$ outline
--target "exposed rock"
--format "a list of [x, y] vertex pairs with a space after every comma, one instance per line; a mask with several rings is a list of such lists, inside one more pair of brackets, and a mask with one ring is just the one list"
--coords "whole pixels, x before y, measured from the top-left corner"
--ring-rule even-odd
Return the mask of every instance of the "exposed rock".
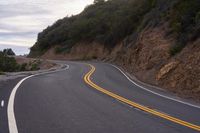
[[167, 64], [163, 67], [161, 68], [156, 77], [156, 80], [160, 80], [161, 78], [165, 78], [163, 77], [168, 74], [170, 72], [176, 68], [179, 63], [178, 61], [175, 61], [171, 62]]
[[53, 59], [74, 60], [81, 60], [98, 59], [104, 59], [108, 53], [108, 50], [104, 48], [104, 46], [100, 44], [96, 43], [90, 43], [92, 44], [84, 43], [79, 43], [72, 47], [72, 48], [68, 53], [60, 54], [56, 54], [55, 51], [55, 47], [48, 50], [42, 57], [42, 58], [47, 59]]
[[137, 43], [130, 48], [120, 48], [116, 57], [113, 57], [115, 62], [131, 73], [135, 75], [136, 77], [144, 82], [151, 84], [161, 86], [159, 87], [165, 88], [173, 92], [178, 94], [180, 96], [187, 98], [191, 98], [200, 101], [200, 90], [199, 92], [200, 80], [200, 39], [190, 43], [186, 45], [186, 47], [179, 53], [175, 56], [170, 56], [169, 51], [170, 47], [175, 43], [175, 39], [171, 37], [166, 37], [166, 25], [161, 26], [152, 29], [148, 29], [141, 33]]
[[55, 54], [54, 48], [51, 49], [42, 56], [43, 58], [54, 59], [80, 60], [86, 60], [97, 59], [106, 61], [110, 61], [117, 64], [121, 66], [129, 72], [135, 75], [139, 79], [144, 82], [162, 87], [167, 89], [183, 97], [187, 98], [191, 98], [196, 100], [200, 100], [200, 40], [187, 44], [185, 48], [179, 53], [175, 56], [170, 56], [169, 51], [170, 47], [174, 44], [176, 39], [170, 36], [166, 37], [166, 32], [167, 24], [161, 25], [163, 26], [147, 29], [140, 34], [138, 40], [132, 45], [126, 45], [122, 42], [117, 45], [111, 52], [107, 49], [102, 44], [94, 43], [89, 44], [85, 43], [81, 43], [77, 44], [73, 47], [69, 53], [61, 54]]

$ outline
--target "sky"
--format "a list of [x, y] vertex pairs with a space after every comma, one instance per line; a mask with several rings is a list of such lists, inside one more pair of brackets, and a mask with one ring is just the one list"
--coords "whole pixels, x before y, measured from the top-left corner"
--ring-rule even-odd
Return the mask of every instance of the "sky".
[[5, 48], [12, 48], [17, 55], [29, 54], [29, 48], [34, 45], [37, 39], [37, 34], [47, 27], [47, 26], [52, 25], [55, 21], [64, 17], [74, 15], [80, 13], [87, 5], [92, 4], [94, 0], [0, 0], [0, 50], [4, 49]]

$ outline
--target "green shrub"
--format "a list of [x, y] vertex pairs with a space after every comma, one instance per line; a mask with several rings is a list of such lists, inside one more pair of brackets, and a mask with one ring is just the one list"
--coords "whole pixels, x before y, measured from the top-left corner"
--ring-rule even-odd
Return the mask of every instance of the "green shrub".
[[[196, 32], [196, 26], [198, 25], [200, 18], [200, 1], [198, 0], [179, 0], [176, 4], [172, 11], [171, 12], [170, 16], [169, 14], [170, 20], [170, 26], [173, 32], [177, 33], [177, 37], [178, 43], [183, 43], [183, 45], [181, 46], [177, 46], [173, 49], [183, 49], [181, 48], [182, 46], [184, 47], [189, 40], [191, 40], [192, 37], [195, 36]], [[176, 50], [174, 51], [178, 51], [180, 50]]]
[[28, 64], [26, 63], [24, 63], [20, 65], [20, 71], [27, 71], [27, 68]]
[[2, 52], [0, 52], [0, 70], [4, 72], [14, 72], [19, 70], [19, 66], [16, 61], [14, 57], [9, 57]]
[[9, 49], [4, 49], [3, 52], [6, 56], [7, 55], [14, 56], [15, 54], [11, 48], [7, 48]]
[[199, 24], [200, 22], [200, 11], [196, 14], [195, 19], [196, 24]]
[[157, 0], [151, 0], [151, 6], [153, 7], [157, 6], [156, 5]]
[[37, 63], [33, 63], [31, 66], [31, 70], [30, 68], [31, 71], [35, 71], [40, 69]]
[[98, 58], [95, 54], [94, 56], [93, 54], [92, 59], [96, 60]]
[[54, 53], [55, 51], [55, 55], [56, 54], [62, 53], [63, 49], [60, 47], [56, 47]]
[[182, 28], [182, 26], [180, 22], [176, 21], [175, 20], [172, 24], [171, 22], [171, 27], [173, 31], [173, 32], [178, 33], [180, 33]]
[[174, 45], [170, 48], [170, 52], [169, 50], [171, 56], [173, 56], [180, 52], [184, 47], [184, 45]]
[[4, 75], [5, 74], [1, 71], [0, 70], [0, 75]]
[[174, 55], [181, 51], [186, 45], [188, 42], [189, 41], [193, 41], [197, 38], [199, 33], [198, 30], [197, 26], [199, 22], [200, 18], [200, 4], [199, 0], [179, 0], [175, 5], [173, 9], [169, 15], [170, 23], [170, 27], [175, 34], [176, 32], [177, 38], [177, 44], [182, 44], [180, 45], [174, 45], [170, 50], [170, 55]]
[[17, 63], [15, 58], [14, 57], [10, 57], [6, 54], [3, 53], [5, 52], [0, 51], [0, 74], [3, 74], [3, 72], [11, 72], [24, 71], [33, 70], [31, 71], [38, 70], [40, 69], [39, 65], [41, 64], [41, 60], [35, 60], [31, 62], [31, 60], [29, 63], [25, 63], [21, 64], [21, 65]]
[[71, 48], [68, 46], [66, 47], [56, 47], [54, 53], [55, 51], [55, 54], [68, 53], [69, 53]]

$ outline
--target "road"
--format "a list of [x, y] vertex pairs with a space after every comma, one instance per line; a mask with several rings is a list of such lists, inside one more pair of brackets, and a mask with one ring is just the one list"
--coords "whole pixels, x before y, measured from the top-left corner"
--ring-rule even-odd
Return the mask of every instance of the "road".
[[[91, 63], [89, 64], [81, 62], [60, 62], [68, 66], [64, 69], [53, 72], [32, 76], [25, 79], [19, 83], [20, 78], [1, 86], [3, 88], [8, 88], [6, 89], [0, 89], [0, 100], [4, 99], [4, 106], [0, 108], [0, 132], [5, 133], [84, 133], [134, 133], [132, 132], [141, 133], [195, 133], [200, 131], [200, 110], [199, 106], [194, 105], [174, 99], [170, 94], [155, 89], [152, 93], [150, 88], [142, 88], [128, 80], [126, 76], [116, 68], [111, 65], [102, 63]], [[15, 85], [18, 83], [17, 88]]]

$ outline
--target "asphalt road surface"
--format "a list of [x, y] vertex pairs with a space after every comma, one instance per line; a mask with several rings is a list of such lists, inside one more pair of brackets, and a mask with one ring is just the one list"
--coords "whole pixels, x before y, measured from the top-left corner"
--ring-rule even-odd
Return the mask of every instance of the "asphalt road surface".
[[0, 115], [0, 133], [83, 133], [193, 133], [200, 132], [200, 107], [184, 101], [175, 99], [168, 93], [158, 90], [152, 90], [149, 88], [144, 88], [134, 84], [121, 71], [109, 64], [97, 63], [90, 63], [91, 65], [80, 62], [59, 62], [67, 65], [66, 67], [57, 71], [29, 77], [20, 82], [21, 79], [12, 80], [0, 85], [0, 96], [1, 100]]

